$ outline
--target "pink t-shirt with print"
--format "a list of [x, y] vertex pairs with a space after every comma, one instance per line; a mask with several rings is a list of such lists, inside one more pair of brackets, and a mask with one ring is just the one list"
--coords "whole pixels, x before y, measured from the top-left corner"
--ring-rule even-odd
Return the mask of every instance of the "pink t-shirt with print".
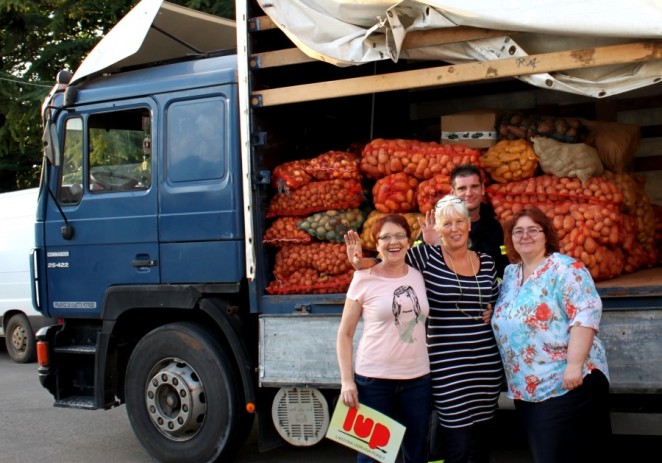
[[363, 331], [356, 352], [354, 364], [356, 373], [363, 376], [387, 379], [410, 379], [420, 377], [430, 372], [426, 338], [425, 322], [430, 311], [424, 283], [421, 273], [409, 266], [405, 277], [391, 278], [374, 275], [370, 269], [356, 271], [347, 293], [348, 298], [358, 301], [362, 306]]

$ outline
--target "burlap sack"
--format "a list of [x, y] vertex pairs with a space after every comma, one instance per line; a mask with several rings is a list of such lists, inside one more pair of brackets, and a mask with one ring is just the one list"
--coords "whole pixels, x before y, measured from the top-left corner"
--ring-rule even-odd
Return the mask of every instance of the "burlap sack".
[[583, 143], [564, 143], [545, 137], [536, 136], [531, 138], [532, 143], [541, 168], [543, 172], [560, 177], [578, 177], [584, 184], [591, 177], [601, 176], [604, 171], [604, 168], [595, 148]]

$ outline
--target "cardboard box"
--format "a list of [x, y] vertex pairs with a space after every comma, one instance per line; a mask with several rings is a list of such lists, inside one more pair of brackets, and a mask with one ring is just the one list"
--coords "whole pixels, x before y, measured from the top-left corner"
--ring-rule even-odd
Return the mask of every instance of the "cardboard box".
[[441, 144], [453, 144], [460, 143], [475, 148], [488, 148], [496, 144], [498, 136], [496, 126], [499, 114], [498, 111], [485, 109], [464, 112], [441, 116]]

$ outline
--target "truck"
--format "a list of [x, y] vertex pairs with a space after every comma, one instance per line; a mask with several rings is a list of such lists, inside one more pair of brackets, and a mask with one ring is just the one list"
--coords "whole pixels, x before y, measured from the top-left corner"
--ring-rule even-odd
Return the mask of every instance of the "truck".
[[0, 218], [3, 225], [0, 229], [0, 336], [4, 338], [8, 355], [16, 363], [29, 363], [36, 361], [36, 342], [35, 333], [41, 328], [53, 322], [33, 308], [30, 273], [29, 258], [35, 242], [34, 233], [38, 188], [32, 188], [0, 194]]
[[[38, 375], [57, 407], [99, 410], [125, 405], [134, 434], [156, 461], [225, 461], [255, 428], [261, 451], [280, 445], [310, 446], [323, 440], [340, 386], [334, 342], [345, 296], [341, 289], [274, 291], [279, 251], [263, 242], [274, 219], [269, 212], [274, 197], [292, 194], [275, 187], [275, 170], [280, 166], [378, 138], [440, 140], [440, 116], [478, 108], [535, 109], [560, 116], [571, 114], [607, 121], [642, 112], [639, 124], [654, 145], [662, 127], [662, 100], [654, 71], [662, 59], [662, 43], [654, 29], [660, 11], [617, 10], [614, 2], [600, 3], [600, 24], [577, 28], [585, 16], [576, 11], [558, 24], [566, 28], [559, 36], [582, 30], [584, 40], [577, 49], [560, 40], [559, 48], [551, 48], [551, 29], [494, 17], [485, 12], [442, 7], [444, 2], [408, 2], [412, 8], [388, 8], [363, 2], [333, 7], [333, 1], [236, 2], [236, 22], [222, 19], [157, 0], [142, 0], [109, 32], [74, 73], [61, 72], [44, 104], [44, 156], [31, 273], [36, 308], [62, 322], [38, 331]], [[607, 344], [615, 413], [658, 418], [662, 379], [660, 334], [662, 330], [662, 271], [656, 266], [598, 283], [604, 309], [600, 336]], [[636, 162], [653, 187], [662, 165], [659, 154]], [[529, 53], [512, 39], [546, 44]], [[426, 53], [437, 46], [448, 51], [442, 59]], [[613, 17], [638, 26], [633, 32]], [[606, 38], [597, 34], [614, 24]], [[545, 21], [542, 6], [535, 19]], [[499, 2], [506, 14], [511, 3]], [[350, 55], [335, 54], [333, 45]]]

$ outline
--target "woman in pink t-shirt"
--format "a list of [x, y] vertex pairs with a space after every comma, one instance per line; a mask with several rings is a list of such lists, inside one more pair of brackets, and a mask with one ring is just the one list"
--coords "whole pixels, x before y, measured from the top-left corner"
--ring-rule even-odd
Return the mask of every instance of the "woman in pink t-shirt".
[[[398, 421], [407, 427], [401, 449], [405, 463], [427, 463], [427, 435], [431, 401], [431, 384], [425, 325], [429, 310], [424, 281], [420, 272], [404, 262], [411, 238], [411, 230], [405, 218], [398, 214], [389, 214], [378, 219], [372, 227], [371, 232], [382, 260], [370, 269], [356, 271], [349, 288], [337, 336], [337, 349], [341, 378], [340, 398], [348, 407], [359, 407], [359, 403], [375, 409]], [[353, 339], [359, 320], [363, 320], [363, 329], [353, 362]], [[357, 462], [375, 461], [360, 453]]]

